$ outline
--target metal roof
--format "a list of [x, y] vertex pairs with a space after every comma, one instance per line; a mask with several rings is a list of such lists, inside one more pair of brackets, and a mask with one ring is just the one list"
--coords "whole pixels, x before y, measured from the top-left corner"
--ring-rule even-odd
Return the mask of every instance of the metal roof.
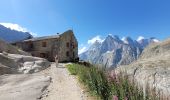
[[51, 35], [53, 36], [49, 36], [37, 37], [30, 39], [24, 40], [24, 42], [31, 41], [36, 41], [48, 39], [59, 38], [61, 36], [59, 35]]

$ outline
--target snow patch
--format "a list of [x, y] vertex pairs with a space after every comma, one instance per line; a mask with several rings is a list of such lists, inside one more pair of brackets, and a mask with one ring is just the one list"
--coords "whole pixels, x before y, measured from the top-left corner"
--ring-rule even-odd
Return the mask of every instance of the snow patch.
[[139, 36], [137, 40], [138, 41], [142, 41], [140, 40], [146, 39], [142, 36]]
[[159, 42], [160, 42], [160, 41], [156, 39], [152, 39], [154, 43], [155, 41], [156, 43]]
[[93, 39], [88, 40], [88, 44], [93, 44], [97, 41], [98, 42], [103, 42], [103, 39], [100, 38], [102, 37], [98, 35], [92, 38]]

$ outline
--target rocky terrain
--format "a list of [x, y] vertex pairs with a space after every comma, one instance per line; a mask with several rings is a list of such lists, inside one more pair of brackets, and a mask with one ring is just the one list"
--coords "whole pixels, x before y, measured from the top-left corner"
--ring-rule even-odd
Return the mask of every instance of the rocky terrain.
[[97, 41], [93, 44], [90, 47], [87, 51], [79, 55], [80, 59], [83, 60], [88, 61], [94, 64], [98, 64], [104, 66], [108, 68], [111, 68], [116, 67], [120, 65], [125, 65], [129, 64], [137, 59], [140, 55], [145, 47], [152, 43], [159, 42], [158, 40], [154, 38], [146, 39], [142, 38], [137, 40], [134, 40], [129, 37], [126, 37], [121, 40], [118, 36], [116, 36], [108, 35], [104, 41], [102, 42]]
[[23, 51], [5, 42], [0, 40], [0, 53], [1, 51], [0, 56], [0, 74], [9, 74], [16, 73], [14, 74], [19, 73], [32, 73], [37, 72], [46, 68], [50, 66], [50, 62], [49, 62], [45, 59], [36, 57], [32, 57], [29, 53]]
[[24, 40], [27, 39], [29, 39], [33, 37], [29, 32], [23, 32], [15, 30], [13, 30], [4, 26], [0, 24], [0, 39], [6, 41], [6, 42], [11, 43]]
[[0, 54], [0, 66], [1, 64], [0, 68], [1, 72], [0, 70], [0, 74], [11, 74], [16, 73], [14, 74], [30, 73], [34, 73], [42, 70], [49, 67], [50, 66], [50, 62], [49, 62], [45, 59], [36, 57], [28, 56], [21, 55], [15, 54], [11, 54], [5, 53], [7, 54], [1, 53]]
[[0, 39], [0, 52], [2, 53], [3, 52], [7, 52], [12, 54], [16, 54], [27, 55], [32, 55], [28, 53], [23, 51], [20, 49], [11, 45], [12, 44], [7, 43], [4, 41]]
[[0, 41], [0, 71], [0, 100], [70, 100], [74, 98], [74, 100], [86, 100], [86, 96], [84, 91], [82, 89], [78, 83], [76, 78], [71, 75], [70, 75], [65, 66], [65, 64], [60, 64], [56, 68], [56, 64], [50, 62], [45, 59], [37, 57], [29, 56], [31, 55], [3, 41]]
[[36, 100], [40, 97], [42, 93], [45, 89], [50, 83], [51, 79], [50, 77], [40, 73], [40, 71], [41, 71], [50, 67], [50, 61], [49, 63], [46, 59], [35, 57], [30, 56], [30, 54], [23, 51], [5, 42], [0, 40], [0, 84], [0, 92], [1, 92], [0, 96], [0, 100]]
[[22, 55], [16, 54], [11, 54], [4, 52], [6, 53], [0, 53], [0, 92], [1, 92], [0, 96], [0, 100], [36, 100], [41, 97], [43, 91], [47, 88], [51, 81], [51, 77], [41, 73], [41, 71], [47, 69], [49, 66], [50, 68], [50, 62], [42, 58], [40, 58], [29, 56]]
[[43, 91], [47, 88], [50, 83], [51, 79], [49, 76], [45, 76], [44, 74], [39, 73], [35, 73], [33, 74], [9, 74], [1, 75], [0, 78], [0, 100], [39, 100], [41, 97]]
[[136, 83], [141, 86], [145, 89], [147, 88], [147, 85], [149, 85], [151, 89], [156, 88], [157, 91], [161, 93], [159, 94], [163, 94], [164, 97], [170, 97], [170, 39], [167, 40], [159, 43], [156, 43], [149, 46], [145, 49], [141, 55], [141, 56], [138, 60], [134, 62], [129, 65], [125, 66], [121, 66], [116, 69], [119, 71], [121, 71], [120, 70], [127, 73], [130, 76], [134, 78]]

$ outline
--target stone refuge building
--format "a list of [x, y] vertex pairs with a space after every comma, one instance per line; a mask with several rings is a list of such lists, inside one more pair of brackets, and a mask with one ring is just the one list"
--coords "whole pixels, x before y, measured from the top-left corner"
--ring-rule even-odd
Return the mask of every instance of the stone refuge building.
[[55, 61], [55, 56], [57, 55], [59, 62], [72, 61], [76, 61], [74, 60], [78, 59], [78, 43], [76, 38], [72, 30], [69, 30], [61, 34], [59, 34], [52, 36], [47, 36], [34, 38], [26, 40], [20, 42], [14, 43], [12, 44], [24, 50], [25, 51], [31, 53], [33, 57], [34, 56], [45, 58], [49, 60], [50, 61]]

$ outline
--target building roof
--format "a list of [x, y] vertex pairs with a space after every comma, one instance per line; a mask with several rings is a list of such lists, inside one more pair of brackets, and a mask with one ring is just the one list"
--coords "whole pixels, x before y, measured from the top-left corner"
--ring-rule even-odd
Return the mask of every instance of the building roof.
[[72, 30], [68, 30], [64, 32], [64, 33], [50, 36], [36, 37], [29, 39], [23, 41], [23, 42], [32, 41], [37, 41], [41, 40], [50, 39], [58, 38], [65, 33], [73, 33], [73, 31]]
[[48, 39], [59, 38], [61, 36], [59, 35], [51, 35], [53, 36], [49, 36], [37, 37], [30, 39], [24, 40], [24, 42], [31, 41], [36, 41]]

